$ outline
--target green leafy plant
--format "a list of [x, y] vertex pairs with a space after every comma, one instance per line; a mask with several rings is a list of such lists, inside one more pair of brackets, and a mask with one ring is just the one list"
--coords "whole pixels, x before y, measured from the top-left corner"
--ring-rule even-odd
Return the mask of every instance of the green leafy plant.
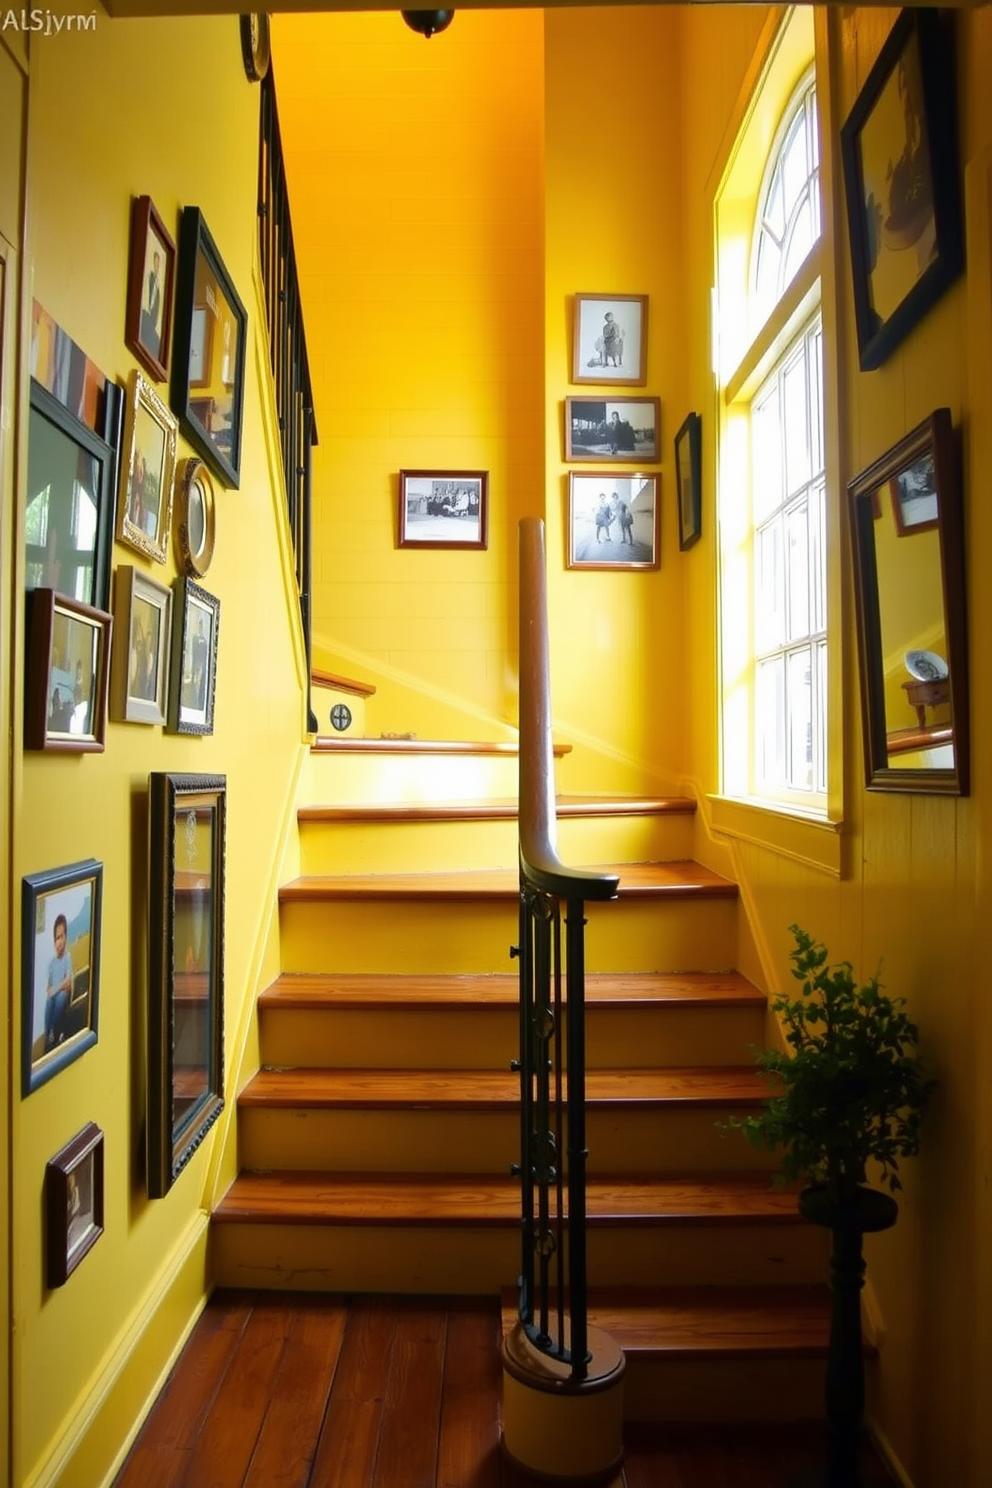
[[827, 948], [794, 924], [793, 976], [803, 984], [798, 1000], [782, 993], [772, 1004], [783, 1021], [788, 1051], [766, 1049], [758, 1054], [758, 1063], [775, 1087], [760, 1114], [730, 1121], [755, 1147], [783, 1150], [781, 1181], [800, 1179], [825, 1185], [833, 1202], [849, 1202], [872, 1160], [880, 1165], [882, 1180], [893, 1191], [900, 1189], [898, 1160], [918, 1153], [921, 1117], [935, 1082], [927, 1079], [915, 1048], [919, 1031], [904, 1013], [905, 1000], [886, 996], [876, 975], [858, 987], [850, 962], [829, 965]]

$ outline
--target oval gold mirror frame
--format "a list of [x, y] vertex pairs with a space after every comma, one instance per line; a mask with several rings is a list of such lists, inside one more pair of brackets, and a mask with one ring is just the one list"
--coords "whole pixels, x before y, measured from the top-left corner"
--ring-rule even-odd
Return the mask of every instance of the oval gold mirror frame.
[[207, 572], [213, 556], [215, 541], [215, 499], [212, 479], [204, 461], [197, 457], [192, 457], [181, 462], [176, 483], [176, 517], [175, 532], [179, 565], [187, 575], [199, 579]]

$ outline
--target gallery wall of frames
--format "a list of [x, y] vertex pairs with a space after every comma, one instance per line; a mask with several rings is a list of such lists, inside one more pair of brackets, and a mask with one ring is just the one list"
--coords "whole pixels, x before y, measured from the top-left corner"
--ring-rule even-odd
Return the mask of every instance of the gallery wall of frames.
[[[222, 599], [209, 588], [222, 492], [239, 486], [247, 314], [201, 211], [187, 206], [170, 225], [147, 195], [132, 200], [128, 277], [121, 296], [123, 341], [136, 362], [121, 381], [106, 377], [37, 302], [33, 308], [25, 546], [25, 678], [22, 728], [24, 750], [72, 757], [105, 751], [109, 725], [200, 736], [214, 733]], [[145, 914], [149, 926], [146, 1185], [150, 1198], [167, 1192], [223, 1108], [223, 1001], [225, 776], [154, 771], [148, 778]], [[98, 1043], [104, 864], [93, 859], [48, 865], [22, 879], [21, 1094], [25, 1100]], [[103, 1132], [90, 1121], [49, 1160], [45, 1176], [45, 1285], [61, 1287], [103, 1232]]]

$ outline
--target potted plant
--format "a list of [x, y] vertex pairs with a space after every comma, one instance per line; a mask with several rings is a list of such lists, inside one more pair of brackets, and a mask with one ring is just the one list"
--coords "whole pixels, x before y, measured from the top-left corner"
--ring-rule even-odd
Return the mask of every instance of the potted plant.
[[[783, 1023], [787, 1050], [767, 1049], [758, 1053], [758, 1063], [774, 1085], [759, 1114], [731, 1120], [754, 1146], [782, 1151], [780, 1181], [806, 1179], [798, 1204], [805, 1217], [832, 1230], [831, 1282], [832, 1308], [826, 1387], [828, 1426], [826, 1488], [858, 1488], [857, 1468], [864, 1403], [864, 1376], [859, 1297], [864, 1277], [862, 1234], [887, 1228], [895, 1222], [898, 1208], [891, 1194], [900, 1189], [899, 1161], [918, 1152], [921, 1118], [934, 1082], [928, 1079], [916, 1051], [917, 1029], [905, 1013], [905, 999], [887, 997], [876, 974], [859, 987], [849, 962], [830, 965], [827, 949], [794, 923], [793, 976], [803, 984], [799, 999], [780, 994], [771, 1004]], [[889, 1194], [865, 1182], [873, 1163]]]

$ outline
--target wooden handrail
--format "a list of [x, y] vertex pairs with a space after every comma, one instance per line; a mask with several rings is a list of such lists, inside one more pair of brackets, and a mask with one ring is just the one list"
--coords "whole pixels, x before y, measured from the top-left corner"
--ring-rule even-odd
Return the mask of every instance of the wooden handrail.
[[607, 900], [616, 896], [618, 876], [565, 867], [557, 855], [554, 769], [551, 718], [545, 543], [543, 520], [526, 517], [520, 521], [519, 750], [519, 847], [521, 875], [533, 887], [562, 899]]

